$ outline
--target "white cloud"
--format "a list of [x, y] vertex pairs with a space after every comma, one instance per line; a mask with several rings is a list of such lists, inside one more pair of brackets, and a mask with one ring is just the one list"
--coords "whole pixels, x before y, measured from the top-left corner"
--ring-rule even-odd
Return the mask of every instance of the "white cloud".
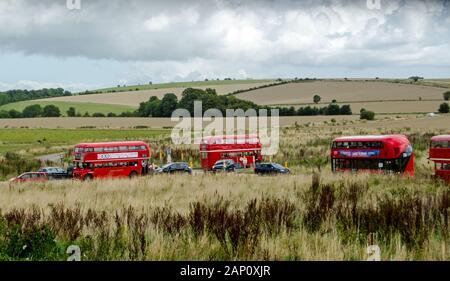
[[160, 15], [149, 18], [151, 19], [146, 20], [144, 24], [147, 30], [152, 31], [161, 31], [169, 27], [171, 21], [169, 17], [163, 14], [160, 14]]
[[96, 89], [106, 87], [106, 85], [77, 83], [65, 83], [49, 82], [45, 82], [26, 80], [20, 80], [15, 83], [8, 83], [0, 82], [0, 91], [6, 91], [14, 89], [19, 89], [36, 90], [46, 88], [62, 88], [69, 91], [76, 92], [83, 91], [89, 89]]

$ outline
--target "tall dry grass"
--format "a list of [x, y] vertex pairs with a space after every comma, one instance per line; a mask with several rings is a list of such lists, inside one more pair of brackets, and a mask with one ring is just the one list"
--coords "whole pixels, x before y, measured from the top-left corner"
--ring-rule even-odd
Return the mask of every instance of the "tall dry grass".
[[[0, 249], [6, 249], [3, 259], [63, 259], [66, 255], [60, 249], [69, 244], [79, 244], [83, 253], [83, 259], [96, 260], [323, 260], [364, 260], [369, 234], [374, 233], [384, 260], [450, 260], [449, 231], [450, 191], [448, 186], [432, 180], [373, 175], [333, 175], [327, 171], [320, 174], [267, 177], [240, 175], [156, 176], [131, 180], [115, 180], [95, 181], [91, 183], [68, 181], [21, 185], [11, 188], [4, 184], [0, 185], [1, 223], [4, 229], [15, 229], [16, 236], [3, 235]], [[40, 254], [25, 252], [14, 246], [18, 243], [33, 243]], [[36, 236], [49, 243], [42, 246], [30, 237]], [[54, 254], [46, 256], [43, 249]], [[55, 246], [50, 241], [57, 241]]]

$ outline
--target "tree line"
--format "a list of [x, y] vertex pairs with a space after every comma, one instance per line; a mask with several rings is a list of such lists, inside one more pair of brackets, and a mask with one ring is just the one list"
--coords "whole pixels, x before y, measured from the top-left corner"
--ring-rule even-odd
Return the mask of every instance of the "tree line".
[[2, 105], [16, 102], [23, 101], [39, 99], [55, 97], [68, 96], [72, 95], [70, 91], [67, 91], [61, 88], [52, 88], [48, 89], [44, 88], [39, 90], [11, 90], [4, 92], [0, 92], [0, 105]]
[[202, 113], [204, 113], [209, 109], [218, 109], [225, 117], [227, 109], [241, 109], [245, 111], [249, 109], [254, 109], [257, 111], [261, 109], [266, 109], [270, 115], [270, 109], [279, 109], [279, 116], [301, 116], [324, 115], [351, 115], [352, 113], [350, 105], [346, 105], [340, 106], [334, 102], [329, 105], [321, 108], [308, 106], [295, 109], [295, 108], [260, 106], [250, 101], [244, 100], [237, 98], [233, 95], [218, 95], [214, 89], [205, 89], [207, 90], [188, 88], [183, 91], [180, 101], [174, 93], [168, 93], [161, 99], [155, 96], [151, 97], [148, 102], [141, 102], [136, 114], [140, 117], [170, 117], [175, 109], [180, 108], [188, 110], [193, 117], [194, 113], [194, 101], [202, 101]]

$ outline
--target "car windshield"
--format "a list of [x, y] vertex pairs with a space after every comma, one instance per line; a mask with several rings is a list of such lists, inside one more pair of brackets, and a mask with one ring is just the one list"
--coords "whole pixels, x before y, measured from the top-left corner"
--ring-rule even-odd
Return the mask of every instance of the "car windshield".
[[280, 169], [284, 169], [285, 168], [281, 165], [276, 163], [271, 164], [276, 168]]
[[166, 164], [161, 167], [163, 169], [167, 168], [173, 165], [172, 163], [168, 163], [170, 164]]

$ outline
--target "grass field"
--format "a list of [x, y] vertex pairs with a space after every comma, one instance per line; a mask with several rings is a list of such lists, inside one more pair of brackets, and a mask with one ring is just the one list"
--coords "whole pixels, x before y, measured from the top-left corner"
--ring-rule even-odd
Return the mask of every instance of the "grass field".
[[126, 105], [110, 104], [95, 103], [87, 102], [73, 102], [55, 101], [33, 100], [31, 101], [25, 101], [8, 104], [0, 106], [0, 110], [9, 110], [13, 109], [21, 111], [27, 106], [37, 104], [41, 105], [42, 108], [47, 105], [52, 104], [58, 107], [62, 115], [65, 116], [67, 115], [67, 110], [71, 107], [75, 107], [76, 111], [82, 114], [86, 112], [90, 114], [97, 113], [101, 113], [106, 114], [111, 112], [117, 114], [124, 112], [136, 110], [136, 107]]
[[[156, 96], [161, 98], [167, 93], [173, 93], [180, 97], [182, 92], [186, 87], [181, 87], [181, 85], [185, 85], [192, 88], [194, 84], [180, 84], [180, 87], [174, 88], [163, 88], [135, 91], [130, 91], [111, 93], [98, 94], [80, 95], [43, 99], [47, 101], [82, 102], [121, 105], [131, 106], [135, 107], [139, 106], [139, 103], [146, 101], [152, 96]], [[247, 89], [252, 87], [256, 87], [268, 84], [270, 81], [262, 81], [256, 80], [251, 83], [237, 83], [240, 81], [229, 81], [226, 83], [217, 85], [211, 84], [204, 85], [200, 81], [196, 87], [201, 89], [213, 88], [221, 95], [230, 93], [238, 90]]]
[[108, 92], [121, 90], [126, 91], [135, 91], [161, 89], [179, 88], [198, 87], [212, 87], [224, 85], [232, 85], [239, 84], [243, 85], [248, 84], [269, 83], [273, 81], [268, 79], [248, 79], [244, 80], [219, 80], [203, 81], [181, 82], [164, 83], [156, 84], [138, 85], [134, 85], [123, 87], [115, 87], [100, 89], [95, 91]]
[[[373, 111], [379, 114], [412, 114], [423, 113], [438, 112], [439, 106], [444, 102], [443, 100], [427, 101], [417, 101], [376, 101], [356, 102], [338, 103], [340, 106], [350, 104], [353, 114], [359, 114], [360, 110], [363, 108], [367, 110]], [[308, 106], [325, 106], [329, 104], [323, 103], [318, 105], [312, 104], [302, 104], [292, 105], [296, 108]], [[277, 105], [280, 106], [287, 106], [285, 105]]]
[[401, 83], [353, 81], [346, 82], [324, 81], [316, 81], [309, 83], [296, 83], [283, 85], [262, 89], [260, 89], [249, 92], [238, 94], [237, 97], [255, 102], [255, 103], [264, 105], [279, 104], [304, 104], [313, 102], [313, 96], [317, 94], [322, 98], [321, 102], [328, 103], [335, 99], [339, 102], [361, 102], [386, 100], [388, 107], [390, 101], [395, 100], [399, 101], [406, 100], [419, 100], [420, 97], [423, 100], [438, 100], [443, 101], [442, 95], [445, 90], [433, 87], [401, 84]]
[[[27, 184], [9, 188], [7, 183], [0, 183], [0, 202], [2, 209], [0, 220], [0, 237], [7, 247], [1, 248], [0, 259], [13, 259], [62, 260], [66, 258], [64, 251], [68, 245], [75, 244], [81, 247], [84, 260], [363, 260], [367, 258], [366, 251], [369, 233], [374, 233], [375, 243], [381, 247], [381, 260], [450, 260], [449, 236], [450, 187], [431, 178], [432, 166], [427, 159], [427, 149], [430, 136], [445, 131], [431, 128], [371, 128], [358, 123], [358, 127], [324, 124], [320, 126], [294, 126], [281, 129], [280, 149], [272, 160], [281, 163], [288, 161], [293, 174], [286, 176], [261, 177], [250, 174], [150, 176], [133, 180], [102, 180], [91, 182], [63, 181], [35, 184]], [[408, 136], [414, 146], [416, 174], [414, 178], [367, 174], [331, 174], [329, 166], [329, 143], [335, 137], [344, 135], [402, 133]], [[26, 251], [11, 251], [17, 240], [26, 242], [35, 237], [41, 237], [35, 247]], [[6, 133], [3, 137], [17, 143], [16, 136], [29, 134], [24, 130]], [[61, 130], [69, 142], [70, 137], [66, 130]], [[108, 137], [115, 138], [117, 133], [108, 132]], [[22, 225], [18, 233], [15, 224]], [[174, 153], [174, 161], [180, 160]]]
[[72, 145], [81, 142], [107, 141], [116, 140], [143, 140], [155, 138], [170, 134], [170, 130], [156, 129], [149, 130], [139, 129], [118, 130], [94, 129], [19, 129], [0, 129], [0, 152], [8, 152], [6, 151], [16, 152], [23, 150], [37, 151], [44, 150], [52, 147]]
[[[426, 82], [440, 83], [433, 87], [420, 84], [406, 84], [406, 80], [401, 83], [393, 83], [397, 80], [386, 80], [380, 81], [364, 79], [348, 81], [333, 79], [328, 79], [305, 83], [292, 83], [254, 90], [236, 95], [236, 97], [252, 101], [260, 105], [303, 106], [312, 104], [314, 95], [318, 94], [322, 98], [320, 106], [325, 105], [336, 99], [341, 104], [350, 103], [354, 112], [359, 112], [359, 108], [366, 108], [380, 114], [385, 113], [424, 113], [437, 111], [440, 103], [444, 102], [442, 96], [447, 80], [431, 80]], [[161, 97], [168, 92], [172, 92], [179, 96], [186, 85], [180, 83], [178, 88], [163, 88], [124, 92], [99, 94], [52, 98], [44, 101], [55, 101], [93, 103], [117, 105], [123, 105], [136, 108], [140, 102], [147, 101], [151, 95]], [[240, 84], [241, 81], [222, 81], [224, 84], [206, 86], [201, 82], [190, 84], [203, 89], [209, 87], [215, 88], [219, 94], [226, 94], [237, 90], [264, 85], [271, 81], [252, 80], [246, 84]]]
[[[162, 176], [153, 175], [135, 179], [96, 180], [92, 182], [59, 181], [11, 186], [6, 182], [0, 182], [0, 260], [65, 260], [67, 245], [80, 245], [83, 260], [365, 260], [367, 245], [379, 244], [382, 260], [450, 260], [449, 228], [450, 222], [450, 186], [432, 178], [433, 166], [427, 159], [430, 136], [450, 132], [450, 114], [427, 118], [424, 114], [378, 114], [375, 121], [361, 121], [357, 115], [345, 116], [280, 117], [280, 148], [272, 157], [265, 156], [264, 161], [287, 163], [293, 174], [285, 176], [259, 177], [250, 172], [222, 175], [205, 174]], [[176, 123], [164, 118], [37, 118], [33, 119], [0, 119], [0, 175], [3, 180], [24, 171], [19, 169], [34, 169], [41, 165], [35, 156], [53, 153], [68, 153], [73, 145], [78, 142], [135, 139], [147, 141], [155, 155], [171, 144], [173, 161], [194, 161], [194, 169], [199, 167], [199, 154], [197, 145], [174, 146], [169, 142], [170, 129]], [[333, 138], [346, 135], [397, 134], [406, 134], [413, 146], [415, 155], [415, 178], [392, 175], [354, 174], [333, 174], [330, 170], [329, 149]], [[442, 89], [385, 82], [322, 82], [329, 86], [323, 90], [340, 89], [342, 100], [351, 98], [354, 112], [360, 106], [373, 110], [372, 106], [390, 113], [395, 107], [410, 112], [421, 109], [427, 103], [425, 93], [433, 99], [442, 94]], [[397, 94], [402, 99], [423, 97], [417, 108], [392, 101]], [[297, 92], [290, 88], [289, 93], [263, 94], [267, 99], [275, 97], [293, 99]], [[19, 155], [15, 161], [8, 162], [5, 152], [14, 152]], [[384, 102], [363, 102], [356, 98], [362, 95], [366, 100], [391, 99]], [[380, 93], [374, 83], [379, 83], [386, 91]], [[333, 96], [319, 93], [325, 102]], [[284, 85], [303, 86], [320, 82]], [[137, 126], [149, 129], [131, 129]], [[369, 242], [370, 233], [375, 241]], [[361, 90], [361, 84], [369, 87]], [[113, 96], [121, 93], [103, 94]], [[265, 90], [273, 91], [277, 86]], [[138, 94], [146, 90], [127, 94]], [[352, 89], [351, 95], [345, 96]]]
[[[359, 120], [359, 115], [331, 116], [288, 116], [279, 118], [280, 127], [297, 125], [302, 126], [327, 126], [330, 124], [336, 126], [347, 126], [350, 128], [362, 126], [377, 128], [403, 128], [401, 127], [444, 129], [450, 130], [450, 115], [441, 114], [435, 117], [427, 117], [423, 114], [394, 114], [382, 115], [376, 115], [376, 121], [365, 121]], [[104, 129], [126, 129], [133, 128], [137, 126], [157, 129], [174, 127], [178, 122], [172, 121], [168, 118], [123, 118], [118, 117], [114, 118], [53, 118], [11, 119], [0, 119], [0, 128], [17, 128], [74, 129], [86, 127]], [[370, 105], [366, 107], [370, 110]], [[205, 125], [209, 123], [205, 122]]]

